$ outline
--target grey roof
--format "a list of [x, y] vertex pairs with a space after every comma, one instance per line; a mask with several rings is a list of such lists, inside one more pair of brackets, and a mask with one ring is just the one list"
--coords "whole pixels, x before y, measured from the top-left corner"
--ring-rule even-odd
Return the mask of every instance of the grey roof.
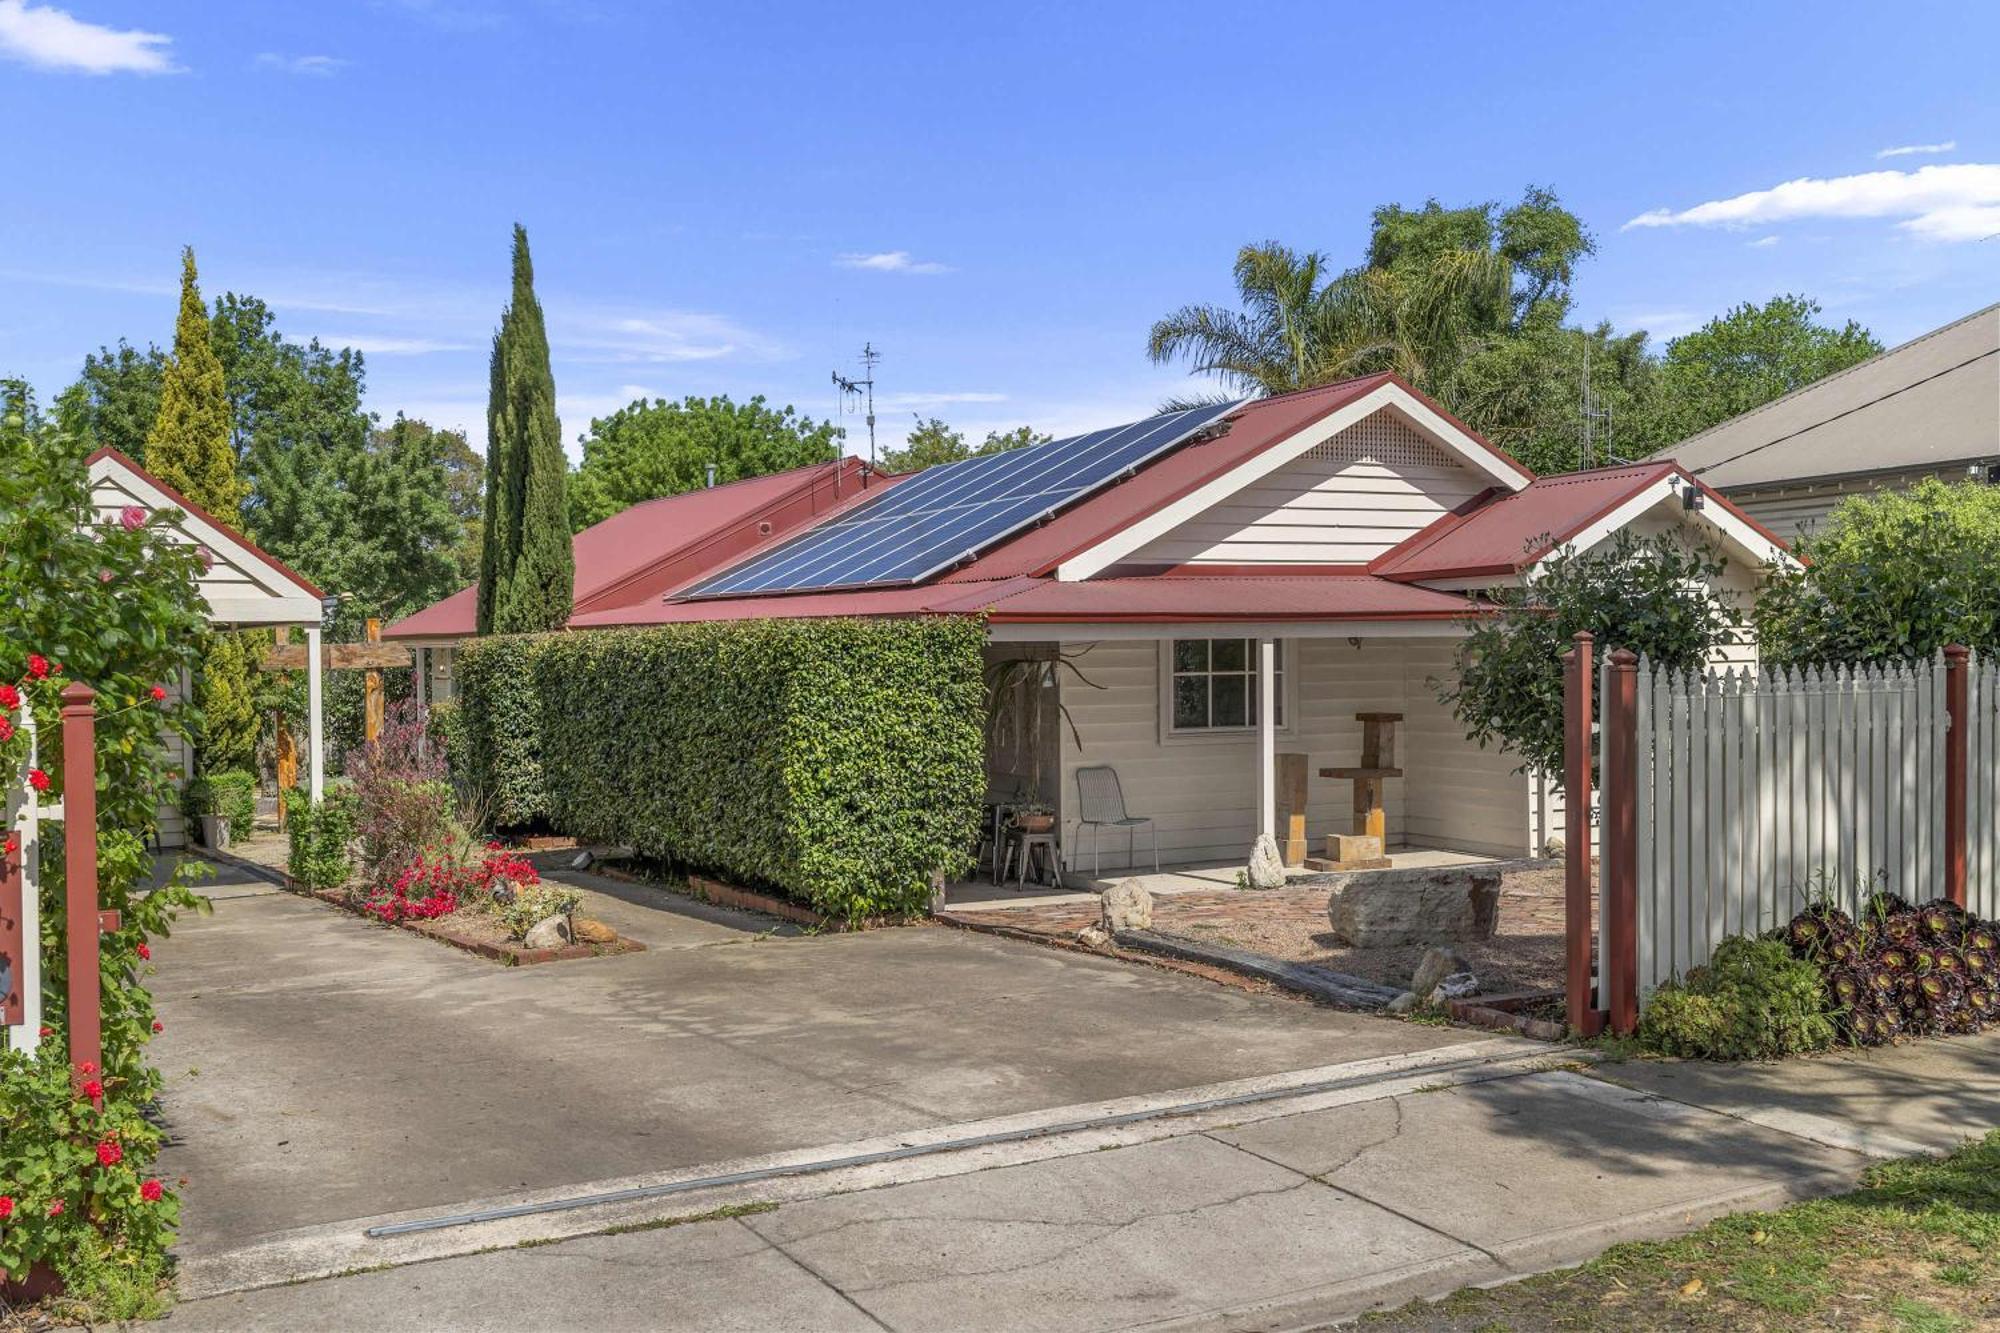
[[1734, 489], [2000, 459], [2000, 304], [1996, 304], [1732, 419], [1659, 452], [1654, 458], [1675, 460], [1717, 488]]

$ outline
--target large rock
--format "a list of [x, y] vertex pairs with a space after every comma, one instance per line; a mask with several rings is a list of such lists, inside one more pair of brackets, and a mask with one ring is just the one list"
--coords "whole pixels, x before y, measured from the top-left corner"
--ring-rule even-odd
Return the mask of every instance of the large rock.
[[555, 914], [542, 920], [529, 930], [523, 941], [523, 947], [530, 950], [562, 948], [571, 942], [571, 929], [568, 917], [563, 914]]
[[1148, 930], [1152, 923], [1152, 902], [1150, 893], [1137, 877], [1124, 879], [1104, 892], [1101, 897], [1102, 927], [1108, 933], [1114, 935], [1123, 930]]
[[1498, 866], [1472, 865], [1441, 868], [1417, 868], [1354, 872], [1330, 876], [1329, 921], [1336, 938], [1357, 948], [1466, 942], [1492, 938], [1497, 922], [1501, 877]]
[[596, 945], [608, 945], [616, 942], [618, 937], [614, 929], [602, 921], [580, 916], [575, 918], [572, 927], [575, 941]]
[[1287, 881], [1284, 865], [1274, 838], [1268, 834], [1261, 834], [1256, 839], [1252, 849], [1247, 870], [1247, 880], [1251, 888], [1260, 890], [1284, 887]]
[[1432, 947], [1425, 952], [1415, 970], [1409, 989], [1419, 996], [1428, 996], [1444, 978], [1453, 974], [1471, 972], [1471, 965], [1450, 948]]

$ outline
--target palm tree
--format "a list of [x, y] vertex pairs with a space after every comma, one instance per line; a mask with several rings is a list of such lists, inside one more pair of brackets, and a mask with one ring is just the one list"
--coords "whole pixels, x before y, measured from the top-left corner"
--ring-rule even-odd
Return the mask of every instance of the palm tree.
[[1395, 371], [1421, 389], [1447, 397], [1451, 371], [1478, 341], [1492, 333], [1490, 311], [1506, 311], [1513, 278], [1512, 264], [1486, 248], [1449, 251], [1412, 266], [1354, 269], [1334, 274], [1325, 256], [1269, 242], [1242, 248], [1233, 269], [1242, 310], [1209, 305], [1188, 305], [1154, 324], [1147, 351], [1155, 364], [1184, 360], [1192, 373], [1220, 376], [1230, 388], [1253, 395], [1278, 394], [1382, 370]]

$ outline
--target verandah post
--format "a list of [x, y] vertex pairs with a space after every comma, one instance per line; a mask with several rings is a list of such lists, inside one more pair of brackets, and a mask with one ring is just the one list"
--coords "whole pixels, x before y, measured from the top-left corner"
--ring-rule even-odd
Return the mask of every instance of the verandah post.
[[1565, 735], [1564, 772], [1565, 808], [1565, 920], [1567, 1021], [1573, 1031], [1587, 1037], [1601, 1030], [1602, 1016], [1592, 997], [1591, 764], [1593, 641], [1589, 632], [1578, 632], [1574, 639], [1575, 646], [1563, 655]]
[[1630, 1035], [1637, 1027], [1637, 841], [1636, 818], [1637, 764], [1636, 728], [1637, 706], [1637, 656], [1630, 649], [1619, 649], [1610, 654], [1604, 705], [1603, 752], [1604, 810], [1601, 851], [1608, 958], [1601, 961], [1610, 1026], [1617, 1034]]
[[1945, 699], [1948, 722], [1945, 771], [1945, 896], [1962, 909], [1967, 905], [1967, 846], [1968, 736], [1971, 720], [1968, 696], [1968, 648], [1954, 644], [1944, 648], [1946, 674]]
[[94, 690], [75, 682], [60, 693], [64, 774], [63, 815], [66, 880], [66, 929], [68, 980], [68, 1041], [72, 1074], [79, 1087], [90, 1080], [83, 1067], [102, 1070], [99, 944]]

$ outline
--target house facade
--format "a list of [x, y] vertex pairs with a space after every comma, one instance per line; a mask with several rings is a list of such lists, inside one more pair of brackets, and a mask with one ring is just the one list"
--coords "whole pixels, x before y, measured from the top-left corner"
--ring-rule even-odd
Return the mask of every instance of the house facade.
[[[1073, 463], [1139, 432], [1171, 430], [1167, 418], [935, 470], [850, 494], [816, 518], [722, 559], [677, 565], [682, 581], [615, 604], [580, 605], [569, 624], [574, 630], [768, 617], [978, 615], [987, 623], [990, 661], [1044, 661], [1040, 732], [988, 755], [994, 798], [1038, 800], [1054, 808], [1071, 862], [1084, 850], [1079, 771], [1114, 768], [1130, 812], [1156, 820], [1161, 862], [1239, 861], [1258, 832], [1277, 824], [1279, 755], [1304, 756], [1308, 841], [1352, 831], [1353, 784], [1318, 771], [1360, 764], [1365, 714], [1398, 714], [1398, 769], [1383, 793], [1388, 843], [1502, 856], [1535, 853], [1560, 825], [1544, 784], [1508, 754], [1472, 744], [1437, 697], [1482, 591], [1528, 578], [1556, 550], [1592, 547], [1623, 531], [1682, 531], [1724, 553], [1730, 590], [1749, 595], [1767, 561], [1789, 559], [1778, 539], [1675, 463], [1650, 463], [1540, 480], [1393, 376], [1379, 375], [1215, 410], [1189, 434], [1084, 486]], [[1102, 850], [1106, 867], [1126, 860], [1124, 839]], [[677, 511], [656, 501], [652, 524]]]
[[1656, 460], [1677, 462], [1787, 540], [1814, 528], [1838, 502], [1854, 494], [1906, 489], [1927, 478], [2000, 482], [2000, 304], [1996, 304], [1703, 432], [1656, 454]]

